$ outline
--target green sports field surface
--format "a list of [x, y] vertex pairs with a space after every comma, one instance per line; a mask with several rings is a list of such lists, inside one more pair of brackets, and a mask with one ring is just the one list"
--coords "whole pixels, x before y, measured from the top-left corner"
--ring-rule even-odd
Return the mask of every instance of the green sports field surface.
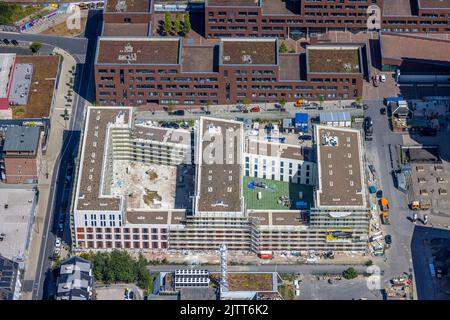
[[[288, 209], [296, 209], [295, 206], [296, 201], [306, 201], [308, 204], [308, 209], [312, 202], [313, 196], [313, 188], [310, 186], [292, 183], [276, 181], [272, 180], [248, 177], [244, 177], [244, 182], [243, 191], [247, 210], [248, 209], [279, 210]], [[271, 189], [254, 188], [256, 189], [249, 189], [248, 184], [253, 180], [266, 184]], [[291, 200], [291, 208], [282, 204], [278, 204], [278, 199], [282, 196], [288, 196]], [[258, 192], [262, 192], [262, 198], [258, 200], [257, 197]], [[299, 199], [299, 192], [303, 192], [303, 198]]]

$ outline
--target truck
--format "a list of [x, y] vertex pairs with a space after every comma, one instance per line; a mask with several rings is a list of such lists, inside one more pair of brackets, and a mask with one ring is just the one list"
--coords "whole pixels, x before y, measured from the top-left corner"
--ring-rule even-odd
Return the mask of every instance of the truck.
[[427, 210], [431, 208], [431, 203], [427, 202], [419, 201], [412, 201], [410, 205], [410, 209], [413, 210]]
[[260, 251], [258, 255], [259, 258], [262, 259], [272, 259], [273, 257], [273, 252], [271, 251]]
[[381, 220], [384, 225], [388, 225], [390, 224], [389, 219], [390, 214], [389, 211], [389, 206], [388, 199], [384, 197], [382, 197], [380, 201], [381, 211], [382, 211], [381, 216]]

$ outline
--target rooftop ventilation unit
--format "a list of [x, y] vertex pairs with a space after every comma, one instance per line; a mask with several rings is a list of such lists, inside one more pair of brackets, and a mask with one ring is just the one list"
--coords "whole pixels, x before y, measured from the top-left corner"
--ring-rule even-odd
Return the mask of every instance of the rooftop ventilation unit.
[[252, 60], [251, 55], [242, 55], [242, 59], [243, 63], [251, 64], [252, 62]]
[[323, 144], [327, 146], [331, 146], [334, 147], [338, 146], [338, 137], [336, 136], [331, 136], [328, 134], [327, 134], [323, 136]]

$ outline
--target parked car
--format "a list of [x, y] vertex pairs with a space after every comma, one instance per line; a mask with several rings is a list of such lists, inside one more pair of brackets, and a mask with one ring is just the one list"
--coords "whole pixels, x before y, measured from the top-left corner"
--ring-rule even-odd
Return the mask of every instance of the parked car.
[[176, 115], [183, 116], [185, 115], [185, 111], [183, 110], [176, 110], [172, 112], [172, 115]]
[[386, 83], [386, 76], [383, 74], [381, 74], [380, 77], [380, 81], [384, 83], [385, 81]]
[[378, 190], [376, 193], [377, 198], [380, 199], [383, 197], [383, 191], [382, 190]]
[[56, 248], [60, 248], [61, 246], [61, 239], [60, 238], [56, 238], [55, 242], [55, 246]]
[[254, 107], [250, 109], [250, 112], [260, 112], [261, 111], [260, 107]]
[[9, 43], [11, 42], [7, 39], [3, 39], [3, 43], [7, 45], [11, 44]]
[[19, 45], [19, 44], [16, 40], [12, 39], [14, 40], [11, 40], [11, 43], [15, 46]]
[[179, 127], [180, 126], [176, 123], [164, 123], [160, 126], [163, 128], [171, 128], [178, 129]]
[[389, 245], [392, 243], [392, 239], [391, 235], [386, 235], [385, 238], [385, 243]]
[[425, 136], [436, 136], [437, 134], [437, 130], [433, 128], [431, 128], [425, 127], [427, 128], [422, 128], [419, 132], [420, 135]]

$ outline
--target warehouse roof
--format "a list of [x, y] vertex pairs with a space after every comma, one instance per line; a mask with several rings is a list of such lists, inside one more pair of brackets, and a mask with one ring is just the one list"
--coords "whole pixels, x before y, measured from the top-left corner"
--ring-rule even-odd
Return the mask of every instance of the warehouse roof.
[[365, 188], [363, 184], [363, 173], [360, 131], [356, 130], [316, 125], [316, 133], [318, 160], [319, 186], [316, 199], [317, 200], [316, 207], [365, 207]]
[[407, 35], [403, 35], [391, 33], [382, 33], [380, 42], [381, 48], [382, 58], [387, 59], [393, 59], [397, 60], [410, 59], [426, 61], [432, 61], [446, 64], [450, 64], [450, 55], [447, 53], [450, 52], [450, 41], [441, 39], [426, 38], [421, 36]]
[[38, 145], [40, 134], [40, 127], [12, 126], [7, 129], [3, 151], [6, 152], [34, 152], [38, 149]]
[[160, 64], [164, 65], [169, 64], [179, 64], [179, 38], [153, 38], [131, 37], [104, 37], [99, 39], [97, 54], [97, 63], [102, 64], [148, 64], [152, 65], [156, 64]]

